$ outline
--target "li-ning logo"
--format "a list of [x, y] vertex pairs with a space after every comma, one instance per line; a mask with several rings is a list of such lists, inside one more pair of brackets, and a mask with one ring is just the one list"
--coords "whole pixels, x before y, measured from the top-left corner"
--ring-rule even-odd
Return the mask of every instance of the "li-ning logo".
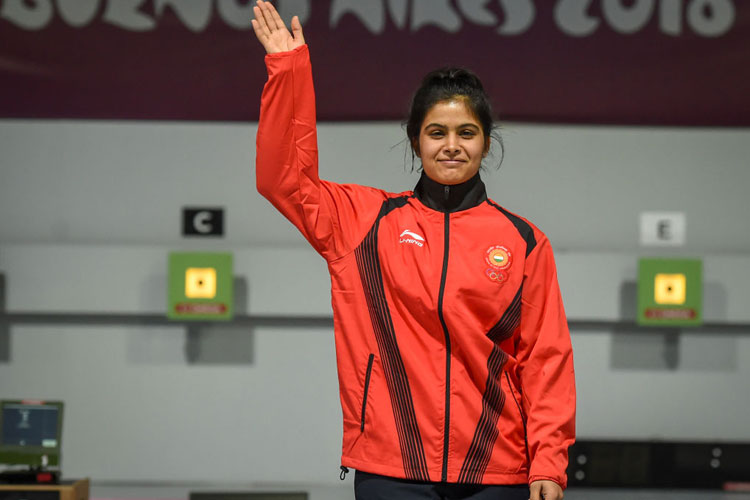
[[407, 229], [402, 232], [399, 238], [399, 243], [404, 244], [402, 243], [407, 243], [414, 244], [420, 247], [424, 245], [425, 238]]

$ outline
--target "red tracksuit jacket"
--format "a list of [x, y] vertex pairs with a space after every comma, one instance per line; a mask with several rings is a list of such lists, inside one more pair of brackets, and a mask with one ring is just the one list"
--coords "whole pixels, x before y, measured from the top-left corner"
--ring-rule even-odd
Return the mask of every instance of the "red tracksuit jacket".
[[327, 262], [330, 274], [339, 383], [344, 426], [341, 465], [376, 474], [422, 481], [444, 481], [456, 483], [519, 484], [546, 478], [566, 487], [567, 448], [574, 442], [575, 389], [571, 343], [560, 295], [551, 247], [545, 235], [525, 219], [508, 212], [489, 199], [479, 175], [459, 186], [441, 186], [423, 175], [414, 191], [392, 194], [375, 188], [326, 182], [318, 178], [315, 100], [307, 45], [291, 51], [266, 56], [269, 78], [263, 92], [257, 142], [257, 189], [300, 230]]

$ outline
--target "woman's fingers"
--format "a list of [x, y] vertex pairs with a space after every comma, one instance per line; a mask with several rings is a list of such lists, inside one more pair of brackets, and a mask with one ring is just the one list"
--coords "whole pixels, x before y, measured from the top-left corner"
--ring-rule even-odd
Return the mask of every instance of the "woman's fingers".
[[266, 1], [267, 7], [268, 5], [270, 15], [276, 29], [281, 30], [286, 30], [286, 27], [278, 12], [273, 6], [273, 5]]
[[256, 36], [263, 36], [267, 38], [270, 34], [269, 30], [262, 13], [257, 6], [253, 8], [255, 19], [251, 20]]
[[282, 29], [278, 29], [271, 10], [274, 10], [270, 3], [261, 0], [257, 0], [257, 5], [253, 7], [253, 12], [255, 19], [250, 20], [257, 38], [263, 46], [268, 54], [287, 50], [285, 39], [290, 37], [289, 33], [282, 24]]
[[263, 31], [261, 27], [259, 22], [255, 19], [253, 19], [250, 21], [257, 39], [263, 44], [265, 39], [267, 38], [266, 34]]
[[264, 21], [268, 28], [269, 32], [273, 33], [278, 30], [285, 29], [283, 22], [279, 25], [274, 17], [274, 13], [278, 17], [275, 9], [270, 2], [265, 2], [261, 0], [258, 0], [258, 4], [260, 7], [263, 15]]
[[294, 16], [291, 21], [292, 32], [295, 42], [299, 43], [300, 45], [305, 43], [301, 24], [299, 20], [298, 16]]
[[270, 33], [263, 17], [263, 16], [258, 7], [254, 7], [254, 11], [255, 19], [251, 19], [251, 23], [256, 37], [263, 46], [267, 53], [273, 53], [275, 50], [270, 41]]

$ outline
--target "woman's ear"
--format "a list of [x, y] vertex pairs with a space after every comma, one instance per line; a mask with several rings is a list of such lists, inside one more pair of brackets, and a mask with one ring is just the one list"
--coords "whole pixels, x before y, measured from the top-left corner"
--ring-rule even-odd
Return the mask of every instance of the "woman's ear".
[[421, 158], [420, 156], [419, 145], [418, 141], [416, 139], [412, 139], [411, 142], [412, 149], [417, 158]]

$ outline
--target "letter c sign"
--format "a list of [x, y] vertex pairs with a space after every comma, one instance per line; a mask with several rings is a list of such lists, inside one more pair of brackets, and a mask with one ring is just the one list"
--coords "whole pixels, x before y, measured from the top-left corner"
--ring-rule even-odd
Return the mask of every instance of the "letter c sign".
[[203, 207], [184, 207], [182, 213], [183, 236], [198, 236], [215, 237], [224, 235], [224, 226], [223, 221], [224, 209], [213, 207], [209, 208]]

